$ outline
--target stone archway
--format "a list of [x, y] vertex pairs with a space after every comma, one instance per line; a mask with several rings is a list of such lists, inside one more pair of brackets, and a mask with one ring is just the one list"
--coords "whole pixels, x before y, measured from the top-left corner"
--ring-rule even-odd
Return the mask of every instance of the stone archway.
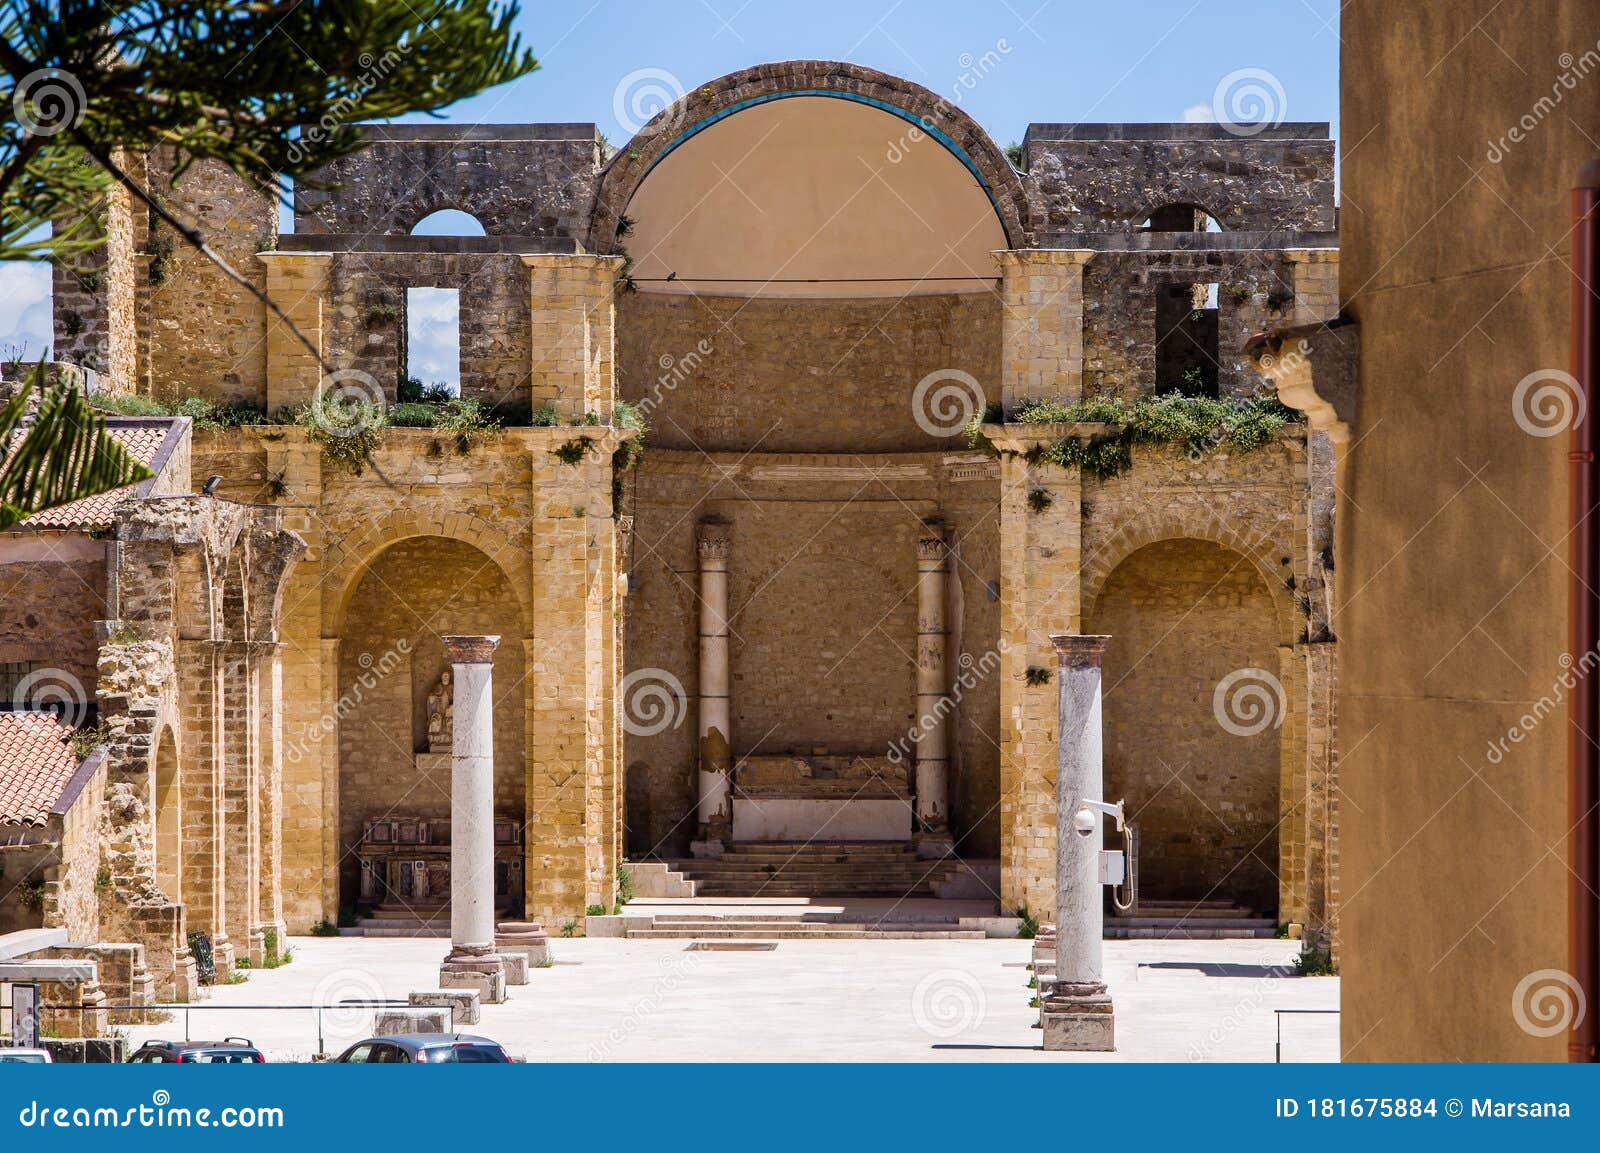
[[441, 637], [453, 633], [501, 635], [494, 659], [495, 806], [497, 823], [517, 832], [517, 840], [497, 845], [497, 859], [507, 857], [501, 886], [507, 906], [520, 907], [522, 895], [521, 837], [527, 802], [525, 755], [528, 686], [522, 604], [510, 575], [484, 551], [456, 538], [424, 535], [404, 537], [379, 549], [352, 578], [340, 599], [345, 607], [339, 623], [337, 696], [331, 707], [338, 720], [338, 850], [341, 911], [378, 909], [428, 920], [444, 908], [448, 898], [450, 767], [449, 746], [429, 737], [429, 697], [450, 665]]
[[614, 252], [618, 238], [618, 227], [630, 200], [656, 163], [688, 136], [709, 122], [764, 101], [802, 95], [834, 96], [875, 104], [906, 120], [908, 131], [919, 131], [940, 141], [966, 161], [989, 195], [1012, 249], [1029, 246], [1032, 228], [1029, 200], [1021, 179], [985, 131], [961, 109], [930, 90], [900, 78], [859, 65], [830, 61], [785, 61], [740, 70], [689, 90], [685, 96], [650, 120], [617, 154], [600, 178], [590, 230], [589, 248], [597, 252]]
[[1284, 750], [1280, 727], [1289, 723], [1290, 702], [1279, 679], [1279, 649], [1272, 593], [1248, 557], [1222, 544], [1190, 537], [1157, 541], [1134, 550], [1107, 575], [1086, 615], [1085, 632], [1111, 635], [1105, 662], [1105, 778], [1108, 797], [1125, 799], [1130, 817], [1140, 826], [1140, 897], [1150, 901], [1234, 900], [1261, 916], [1278, 907], [1280, 788]]

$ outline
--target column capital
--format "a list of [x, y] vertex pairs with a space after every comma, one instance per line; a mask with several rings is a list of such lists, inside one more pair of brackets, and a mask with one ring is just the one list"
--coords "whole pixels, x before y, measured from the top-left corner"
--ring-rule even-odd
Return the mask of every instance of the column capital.
[[947, 542], [941, 526], [924, 526], [923, 534], [917, 542], [918, 558], [919, 562], [939, 564], [946, 558]]
[[703, 522], [698, 526], [697, 549], [701, 561], [727, 561], [731, 546], [731, 526], [721, 522]]
[[499, 635], [445, 635], [441, 637], [453, 664], [489, 664], [500, 641]]
[[1101, 666], [1106, 647], [1110, 639], [1110, 635], [1052, 634], [1051, 640], [1056, 650], [1061, 668], [1097, 668]]

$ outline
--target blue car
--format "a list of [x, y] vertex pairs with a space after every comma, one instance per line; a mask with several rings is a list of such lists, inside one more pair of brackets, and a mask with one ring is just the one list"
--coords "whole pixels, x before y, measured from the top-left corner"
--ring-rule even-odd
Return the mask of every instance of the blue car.
[[481, 1037], [464, 1034], [401, 1034], [365, 1039], [351, 1046], [336, 1059], [341, 1063], [511, 1063], [511, 1058], [497, 1042]]

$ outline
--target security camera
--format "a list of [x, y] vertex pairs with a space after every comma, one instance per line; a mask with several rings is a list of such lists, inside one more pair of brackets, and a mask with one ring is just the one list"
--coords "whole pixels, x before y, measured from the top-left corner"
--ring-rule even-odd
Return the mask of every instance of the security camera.
[[1073, 814], [1072, 823], [1074, 830], [1081, 836], [1086, 838], [1091, 836], [1096, 830], [1098, 822], [1095, 812], [1087, 806], [1082, 806]]

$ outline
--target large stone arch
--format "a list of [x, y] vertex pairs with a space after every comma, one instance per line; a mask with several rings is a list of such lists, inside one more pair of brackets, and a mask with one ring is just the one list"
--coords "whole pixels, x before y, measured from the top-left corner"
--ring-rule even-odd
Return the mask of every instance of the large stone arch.
[[906, 80], [852, 63], [813, 60], [770, 63], [735, 72], [694, 88], [647, 123], [615, 156], [601, 174], [590, 226], [589, 247], [598, 253], [616, 250], [618, 224], [630, 200], [656, 163], [688, 136], [709, 123], [753, 104], [793, 96], [831, 96], [873, 104], [906, 120], [909, 126], [934, 136], [967, 164], [988, 192], [1011, 248], [1028, 247], [1032, 231], [1028, 197], [1021, 179], [986, 132], [960, 108], [930, 90]]
[[1293, 517], [1286, 517], [1283, 524], [1273, 526], [1281, 535], [1244, 523], [1225, 521], [1212, 510], [1151, 510], [1119, 523], [1116, 529], [1086, 549], [1080, 573], [1080, 592], [1084, 619], [1089, 619], [1110, 574], [1132, 554], [1149, 545], [1166, 540], [1194, 539], [1208, 541], [1234, 551], [1257, 572], [1271, 594], [1277, 621], [1280, 644], [1292, 644], [1301, 638], [1305, 626], [1287, 582], [1301, 567], [1293, 563], [1295, 553], [1288, 541], [1294, 526]]
[[[436, 912], [445, 892], [436, 879], [445, 876], [448, 856], [436, 850], [451, 814], [450, 753], [428, 729], [430, 697], [451, 665], [443, 636], [454, 633], [498, 635], [504, 639], [494, 654], [494, 773], [496, 818], [520, 828], [526, 808], [526, 746], [532, 694], [526, 648], [516, 634], [525, 611], [513, 575], [479, 548], [457, 537], [405, 534], [377, 551], [356, 575], [354, 587], [340, 590], [345, 612], [339, 625], [328, 713], [337, 719], [339, 883], [342, 909], [413, 906]], [[396, 822], [409, 829], [424, 821], [434, 831], [419, 837], [414, 855], [384, 853], [363, 840], [369, 822]], [[390, 870], [406, 870], [423, 857], [431, 870], [436, 878], [419, 893]], [[520, 901], [520, 882], [507, 894]], [[407, 844], [403, 831], [390, 844]]]
[[1295, 761], [1296, 687], [1282, 665], [1271, 588], [1250, 563], [1227, 545], [1190, 535], [1163, 538], [1134, 549], [1111, 570], [1085, 614], [1085, 631], [1110, 636], [1105, 661], [1105, 786], [1109, 797], [1123, 800], [1140, 832], [1140, 899], [1152, 903], [1231, 900], [1258, 916], [1280, 911], [1285, 771]]
[[337, 590], [334, 595], [324, 598], [324, 636], [335, 637], [341, 635], [352, 595], [374, 559], [398, 542], [419, 537], [440, 537], [471, 545], [497, 565], [516, 591], [522, 611], [522, 636], [533, 635], [533, 607], [526, 550], [519, 550], [502, 527], [480, 516], [455, 512], [440, 512], [412, 506], [397, 510], [376, 521], [361, 523], [327, 543], [321, 568], [327, 586]]

